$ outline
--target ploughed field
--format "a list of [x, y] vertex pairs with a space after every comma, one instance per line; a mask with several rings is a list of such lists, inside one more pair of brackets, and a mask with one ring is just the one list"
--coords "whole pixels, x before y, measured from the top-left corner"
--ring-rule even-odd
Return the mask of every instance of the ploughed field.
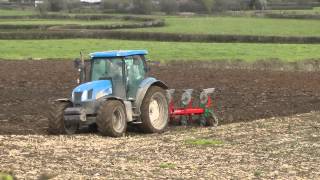
[[[213, 87], [217, 88], [214, 106], [218, 114], [222, 119], [222, 123], [227, 123], [241, 121], [249, 121], [257, 119], [279, 116], [287, 116], [320, 110], [320, 72], [297, 72], [248, 70], [217, 68], [210, 66], [208, 62], [199, 62], [195, 63], [185, 62], [174, 63], [152, 67], [150, 74], [166, 82], [171, 88], [178, 89], [193, 88], [197, 89]], [[0, 134], [47, 134], [47, 120], [46, 116], [49, 102], [58, 98], [69, 97], [72, 90], [76, 85], [76, 81], [77, 73], [71, 61], [0, 61], [0, 92], [1, 96], [0, 113]]]
[[146, 179], [318, 179], [320, 164], [319, 138], [320, 134], [320, 113], [308, 113], [289, 117], [264, 119], [251, 122], [234, 123], [213, 128], [174, 128], [162, 134], [135, 135], [118, 138], [103, 137], [95, 134], [68, 136], [29, 135], [0, 135], [0, 170], [11, 173], [18, 179]]

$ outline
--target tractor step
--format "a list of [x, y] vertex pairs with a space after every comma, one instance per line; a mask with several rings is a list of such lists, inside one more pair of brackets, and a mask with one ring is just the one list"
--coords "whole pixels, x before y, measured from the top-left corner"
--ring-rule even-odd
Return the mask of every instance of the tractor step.
[[133, 124], [141, 124], [143, 122], [135, 121], [130, 122]]
[[130, 97], [129, 96], [128, 101], [135, 102], [135, 99]]

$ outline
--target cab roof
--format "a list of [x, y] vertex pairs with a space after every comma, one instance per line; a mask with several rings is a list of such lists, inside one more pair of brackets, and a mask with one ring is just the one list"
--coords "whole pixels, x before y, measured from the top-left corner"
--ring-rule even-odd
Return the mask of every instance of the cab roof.
[[90, 57], [93, 58], [104, 58], [121, 57], [137, 55], [144, 55], [148, 54], [148, 51], [146, 50], [111, 50], [113, 51], [98, 52], [90, 53]]

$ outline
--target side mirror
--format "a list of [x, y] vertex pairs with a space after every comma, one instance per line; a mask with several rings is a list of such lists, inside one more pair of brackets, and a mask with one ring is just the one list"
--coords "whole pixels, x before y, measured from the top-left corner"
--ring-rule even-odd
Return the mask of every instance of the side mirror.
[[81, 62], [79, 58], [76, 58], [74, 61], [74, 67], [78, 69], [80, 68], [80, 66]]
[[153, 61], [148, 59], [147, 58], [146, 63], [159, 66], [161, 64], [160, 61]]

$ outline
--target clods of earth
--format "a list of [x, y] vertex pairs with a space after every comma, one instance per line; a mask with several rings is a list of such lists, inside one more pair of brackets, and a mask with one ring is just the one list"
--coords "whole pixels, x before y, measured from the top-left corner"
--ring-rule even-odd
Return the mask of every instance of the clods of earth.
[[18, 179], [145, 179], [318, 179], [320, 175], [320, 114], [314, 112], [301, 115], [297, 115], [290, 117], [263, 119], [249, 122], [234, 123], [220, 126], [216, 128], [175, 127], [162, 134], [134, 134], [119, 138], [102, 137], [96, 134], [84, 134], [68, 136], [30, 135], [0, 135], [0, 170], [11, 173]]

